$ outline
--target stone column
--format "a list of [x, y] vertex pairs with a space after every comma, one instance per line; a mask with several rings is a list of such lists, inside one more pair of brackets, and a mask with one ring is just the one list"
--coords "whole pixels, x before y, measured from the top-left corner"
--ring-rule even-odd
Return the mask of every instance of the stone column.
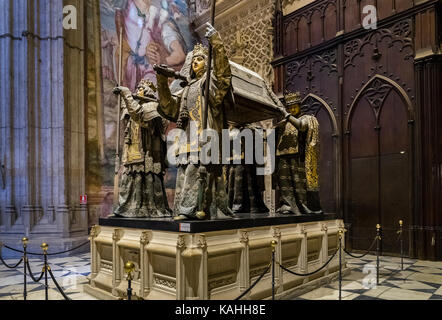
[[115, 296], [119, 296], [119, 293], [116, 289], [119, 285], [121, 283], [122, 275], [122, 270], [120, 253], [120, 249], [117, 243], [122, 238], [124, 231], [121, 229], [114, 229], [114, 231], [112, 235], [112, 241], [113, 239], [112, 246], [113, 253], [112, 256], [113, 259], [112, 263], [113, 267], [112, 272], [112, 294]]
[[184, 300], [186, 297], [186, 284], [185, 267], [182, 254], [186, 248], [186, 243], [184, 235], [179, 235], [177, 240], [176, 253], [176, 296], [178, 300]]
[[305, 227], [306, 226], [300, 226], [301, 230], [300, 231], [303, 236], [302, 240], [301, 241], [301, 246], [299, 262], [299, 271], [302, 273], [306, 273], [308, 272], [308, 268], [307, 249], [307, 233]]
[[207, 250], [207, 246], [206, 239], [204, 235], [199, 235], [198, 244], [198, 248], [200, 249], [202, 258], [201, 259], [199, 271], [198, 276], [199, 280], [199, 284], [198, 289], [199, 299], [204, 300], [208, 300], [209, 298], [208, 285], [208, 274], [207, 261], [208, 257]]
[[38, 1], [19, 0], [15, 1], [1, 1], [0, 6], [0, 167], [0, 212], [1, 216], [0, 238], [10, 245], [18, 246], [23, 235], [30, 236], [29, 250], [37, 249], [43, 240], [55, 251], [69, 249], [87, 240], [86, 207], [78, 205], [80, 195], [84, 193], [85, 167], [84, 154], [85, 145], [84, 130], [84, 59], [83, 0], [65, 1], [77, 8], [78, 30], [64, 30], [62, 24], [64, 1]]
[[[243, 247], [241, 251], [240, 269], [239, 278], [239, 290], [241, 294], [250, 287], [251, 283], [249, 274], [250, 274], [249, 248], [249, 241], [248, 232], [243, 229], [240, 233], [240, 241]], [[245, 299], [249, 299], [250, 295], [250, 291], [245, 297]]]
[[150, 236], [149, 237], [149, 232], [145, 231], [143, 231], [140, 238], [140, 289], [139, 296], [144, 298], [145, 297], [149, 294], [150, 289], [149, 278], [149, 270], [148, 255], [146, 251], [146, 246], [149, 242]]
[[100, 231], [99, 226], [94, 226], [91, 228], [89, 240], [90, 240], [91, 262], [91, 273], [89, 276], [90, 280], [94, 279], [97, 275], [99, 270], [98, 261], [99, 255], [97, 250], [97, 246], [95, 242], [95, 239], [98, 235]]
[[277, 242], [277, 245], [275, 249], [275, 294], [281, 293], [283, 290], [283, 284], [282, 269], [280, 268], [278, 263], [282, 263], [282, 250], [281, 233], [280, 229], [276, 227], [272, 227], [273, 233], [273, 240]]
[[328, 258], [328, 228], [326, 223], [322, 223], [321, 226], [321, 231], [325, 232], [324, 233], [322, 237], [322, 243], [321, 256], [320, 261], [324, 264], [327, 262]]

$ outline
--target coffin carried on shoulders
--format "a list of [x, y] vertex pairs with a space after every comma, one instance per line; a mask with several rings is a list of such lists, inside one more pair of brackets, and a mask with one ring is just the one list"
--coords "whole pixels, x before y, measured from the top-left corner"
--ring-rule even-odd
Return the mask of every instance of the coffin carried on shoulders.
[[[225, 104], [226, 117], [228, 122], [240, 125], [248, 124], [270, 119], [281, 116], [281, 108], [284, 108], [279, 100], [272, 91], [266, 81], [257, 73], [247, 68], [229, 60], [232, 74], [232, 82], [233, 94], [227, 94]], [[179, 73], [182, 78], [188, 78], [191, 66], [192, 56], [192, 51], [187, 56], [183, 67]], [[175, 80], [171, 85], [171, 89], [172, 93], [182, 90], [183, 84], [180, 80]]]

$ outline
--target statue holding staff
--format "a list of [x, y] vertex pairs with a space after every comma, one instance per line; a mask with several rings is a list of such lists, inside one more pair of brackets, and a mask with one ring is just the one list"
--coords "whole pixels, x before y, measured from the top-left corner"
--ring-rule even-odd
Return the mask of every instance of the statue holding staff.
[[[168, 77], [174, 76], [165, 66], [153, 66], [157, 73], [158, 90], [160, 102], [158, 112], [171, 120], [177, 122], [177, 127], [187, 132], [188, 141], [181, 146], [179, 154], [186, 157], [179, 157], [174, 208], [175, 220], [198, 219], [223, 219], [235, 216], [228, 206], [225, 177], [222, 166], [218, 160], [206, 165], [202, 164], [199, 157], [202, 146], [198, 138], [191, 140], [191, 128], [193, 123], [199, 136], [206, 127], [205, 122], [207, 118], [207, 128], [218, 135], [220, 144], [222, 129], [228, 128], [224, 107], [224, 102], [226, 95], [231, 93], [231, 71], [229, 61], [219, 33], [208, 22], [206, 35], [213, 49], [213, 69], [209, 77], [207, 76], [211, 62], [209, 50], [200, 44], [196, 45], [193, 50], [189, 80], [185, 88], [172, 96], [168, 83]], [[203, 90], [206, 85], [210, 85], [210, 90]], [[203, 108], [207, 104], [209, 108]]]
[[141, 218], [145, 217], [154, 218], [171, 216], [164, 185], [166, 144], [165, 132], [169, 123], [157, 113], [158, 102], [155, 96], [156, 87], [149, 80], [143, 80], [138, 84], [136, 95], [132, 95], [129, 89], [121, 86], [114, 89], [114, 93], [120, 95], [122, 99], [122, 119], [125, 123], [123, 155], [122, 161], [124, 168], [119, 188], [119, 199], [118, 206], [114, 212], [116, 216]]

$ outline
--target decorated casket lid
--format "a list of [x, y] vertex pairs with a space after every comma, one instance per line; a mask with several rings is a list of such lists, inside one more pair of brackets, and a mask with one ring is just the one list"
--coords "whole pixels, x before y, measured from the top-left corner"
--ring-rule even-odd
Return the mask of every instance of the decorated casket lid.
[[281, 116], [281, 112], [282, 104], [271, 90], [267, 82], [257, 73], [245, 67], [234, 62], [230, 61], [232, 76], [232, 82], [234, 101], [234, 105], [226, 109], [226, 116], [228, 121], [240, 124], [252, 123], [269, 119]]

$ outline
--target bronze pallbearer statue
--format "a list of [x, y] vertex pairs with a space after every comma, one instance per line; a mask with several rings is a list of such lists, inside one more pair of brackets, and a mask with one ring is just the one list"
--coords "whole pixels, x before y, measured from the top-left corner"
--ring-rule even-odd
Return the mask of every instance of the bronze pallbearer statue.
[[301, 114], [301, 98], [299, 93], [290, 93], [284, 97], [286, 109], [282, 111], [284, 119], [276, 125], [277, 135], [276, 155], [278, 159], [277, 162], [276, 181], [277, 179], [280, 195], [280, 206], [276, 213], [302, 215], [303, 214], [322, 213], [319, 197], [319, 179], [318, 166], [320, 146], [319, 143], [319, 125], [317, 120], [314, 116]]
[[155, 87], [149, 80], [143, 80], [138, 84], [136, 96], [132, 94], [127, 87], [118, 87], [114, 89], [114, 94], [120, 94], [122, 98], [122, 119], [126, 124], [124, 133], [123, 162], [124, 169], [121, 181], [119, 185], [119, 204], [115, 211], [115, 215], [125, 217], [150, 218], [171, 216], [165, 191], [163, 178], [165, 170], [165, 156], [166, 152], [165, 131], [169, 122], [159, 115], [157, 111], [158, 102], [155, 96]]
[[210, 79], [207, 77], [208, 49], [199, 44], [195, 46], [192, 55], [191, 67], [188, 82], [184, 89], [172, 95], [169, 86], [168, 77], [176, 77], [166, 66], [155, 66], [154, 68], [157, 73], [158, 90], [160, 102], [158, 111], [170, 120], [177, 122], [177, 127], [187, 132], [188, 142], [181, 146], [179, 154], [186, 157], [179, 157], [174, 206], [175, 220], [198, 219], [222, 219], [229, 218], [234, 216], [228, 205], [228, 200], [225, 188], [226, 184], [222, 164], [210, 164], [206, 166], [201, 165], [199, 157], [200, 146], [198, 139], [190, 140], [191, 121], [197, 126], [198, 135], [204, 128], [203, 120], [204, 108], [204, 86], [206, 81], [210, 80], [210, 87], [208, 114], [208, 128], [213, 130], [220, 135], [223, 128], [228, 128], [225, 116], [224, 103], [226, 95], [231, 89], [231, 71], [228, 59], [221, 39], [218, 33], [209, 23], [206, 36], [213, 47], [213, 70], [210, 75]]

